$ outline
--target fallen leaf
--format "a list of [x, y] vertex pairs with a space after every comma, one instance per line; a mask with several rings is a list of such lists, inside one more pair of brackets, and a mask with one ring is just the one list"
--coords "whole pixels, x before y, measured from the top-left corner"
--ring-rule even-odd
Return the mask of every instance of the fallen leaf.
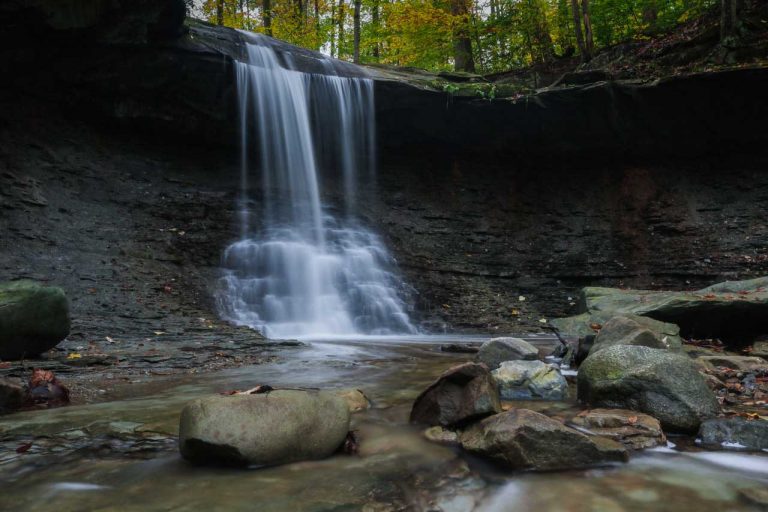
[[78, 359], [82, 358], [82, 355], [78, 353], [73, 352], [68, 354], [67, 359], [70, 360]]
[[630, 416], [629, 418], [628, 416], [627, 422], [631, 425], [637, 424], [638, 418], [637, 416]]
[[27, 443], [26, 443], [19, 445], [16, 449], [16, 453], [20, 453], [19, 454], [27, 452], [32, 446], [34, 444], [31, 442]]

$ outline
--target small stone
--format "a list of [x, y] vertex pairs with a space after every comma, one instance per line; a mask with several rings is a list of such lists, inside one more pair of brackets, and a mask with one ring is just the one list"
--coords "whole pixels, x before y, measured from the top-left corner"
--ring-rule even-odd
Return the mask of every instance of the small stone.
[[454, 445], [459, 443], [458, 434], [454, 431], [452, 431], [440, 426], [434, 426], [425, 430], [423, 434], [425, 438], [432, 442], [445, 445]]
[[702, 423], [698, 436], [703, 446], [717, 448], [726, 448], [754, 451], [768, 450], [768, 421], [762, 420], [749, 420], [739, 417], [731, 418], [717, 418], [708, 420]]
[[504, 400], [530, 400], [534, 399], [555, 400], [564, 400], [568, 394], [568, 386], [567, 382], [558, 369], [551, 365], [546, 364], [540, 361], [505, 361], [491, 374], [498, 386], [500, 397]]
[[520, 360], [536, 360], [538, 357], [538, 349], [524, 340], [517, 338], [495, 338], [483, 343], [476, 357], [477, 361], [485, 364], [491, 370], [495, 370], [503, 361]]
[[666, 445], [666, 437], [663, 432], [659, 421], [651, 416], [633, 411], [617, 409], [594, 409], [581, 412], [569, 422], [587, 433], [612, 439], [621, 443], [630, 450], [637, 450]]
[[0, 412], [10, 412], [19, 408], [23, 405], [25, 398], [25, 389], [20, 380], [7, 378], [2, 378], [0, 381]]

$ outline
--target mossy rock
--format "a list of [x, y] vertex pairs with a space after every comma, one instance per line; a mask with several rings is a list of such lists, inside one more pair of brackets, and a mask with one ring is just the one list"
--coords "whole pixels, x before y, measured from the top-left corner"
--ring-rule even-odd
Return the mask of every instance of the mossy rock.
[[63, 290], [57, 287], [48, 287], [32, 281], [17, 281], [0, 285], [0, 359], [9, 360], [38, 355], [52, 348], [68, 336], [70, 329], [69, 304]]

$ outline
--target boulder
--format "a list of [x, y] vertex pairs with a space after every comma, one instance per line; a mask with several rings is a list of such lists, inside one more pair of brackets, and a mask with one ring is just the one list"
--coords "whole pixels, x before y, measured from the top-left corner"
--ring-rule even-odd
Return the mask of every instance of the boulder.
[[602, 438], [588, 436], [564, 425], [555, 420], [536, 412], [524, 409], [515, 409], [487, 418], [470, 426], [459, 435], [461, 446], [470, 453], [487, 458], [513, 469], [524, 470], [554, 470], [584, 467], [603, 463], [627, 460], [627, 453], [621, 444]]
[[582, 336], [590, 333], [590, 325], [606, 323], [612, 316], [632, 314], [677, 324], [686, 336], [705, 338], [712, 337], [739, 340], [764, 334], [766, 329], [764, 320], [768, 315], [768, 276], [744, 281], [725, 282], [695, 291], [656, 291], [593, 287], [583, 287], [578, 305], [580, 315], [551, 321], [563, 333]]
[[476, 361], [483, 363], [491, 370], [498, 368], [501, 363], [505, 361], [516, 360], [534, 360], [538, 358], [538, 349], [524, 340], [517, 338], [504, 337], [502, 338], [496, 338], [486, 341], [480, 348], [476, 357]]
[[454, 431], [445, 428], [440, 426], [434, 426], [425, 430], [423, 434], [426, 439], [437, 444], [449, 445], [449, 446], [458, 444], [458, 434]]
[[269, 466], [304, 460], [318, 459], [330, 456], [343, 444], [349, 431], [350, 413], [346, 401], [334, 393], [324, 391], [277, 390], [267, 393], [246, 395], [212, 396], [192, 401], [184, 407], [181, 414], [179, 434], [179, 444], [181, 453], [184, 458], [196, 464], [212, 464]]
[[492, 376], [498, 387], [500, 398], [504, 400], [529, 400], [533, 399], [556, 400], [564, 400], [568, 394], [568, 385], [560, 370], [551, 365], [546, 364], [540, 361], [505, 361], [497, 369], [492, 372]]
[[570, 423], [586, 433], [609, 438], [621, 443], [628, 449], [633, 450], [644, 449], [666, 444], [666, 437], [663, 432], [659, 421], [651, 416], [633, 411], [618, 409], [593, 409], [584, 411], [571, 419]]
[[626, 409], [643, 412], [659, 419], [664, 429], [679, 432], [696, 432], [703, 420], [716, 415], [719, 411], [719, 405], [714, 395], [707, 386], [706, 381], [689, 358], [669, 351], [642, 346], [616, 345], [589, 355], [580, 368], [577, 379], [579, 400], [591, 406]]
[[17, 281], [0, 285], [0, 359], [7, 360], [35, 356], [52, 348], [67, 337], [70, 329], [69, 306], [62, 288], [45, 286], [31, 281]]
[[762, 420], [749, 420], [739, 417], [717, 418], [704, 421], [701, 426], [698, 436], [701, 440], [701, 444], [706, 447], [719, 448], [730, 448], [754, 451], [768, 450], [768, 421]]
[[681, 350], [682, 341], [679, 335], [679, 328], [674, 324], [662, 322], [648, 318], [635, 315], [614, 316], [602, 326], [593, 343], [590, 353], [615, 345], [636, 345], [662, 349]]
[[410, 422], [422, 424], [448, 426], [461, 425], [488, 415], [500, 412], [501, 408], [498, 392], [495, 384], [487, 367], [483, 364], [469, 362], [450, 368], [416, 398], [410, 416]]

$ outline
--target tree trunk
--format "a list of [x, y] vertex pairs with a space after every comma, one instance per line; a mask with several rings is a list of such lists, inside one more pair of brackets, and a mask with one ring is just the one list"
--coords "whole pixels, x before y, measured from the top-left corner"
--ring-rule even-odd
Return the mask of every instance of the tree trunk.
[[217, 0], [216, 5], [216, 15], [217, 25], [223, 26], [224, 22], [224, 0]]
[[360, 63], [360, 18], [361, 0], [354, 0], [353, 27], [353, 63]]
[[582, 29], [582, 24], [583, 26], [581, 11], [578, 0], [571, 0], [571, 4], [574, 21], [574, 30], [577, 43], [583, 62], [587, 62], [591, 60], [591, 56], [588, 52], [584, 39]]
[[373, 57], [378, 61], [380, 55], [379, 42], [379, 17], [380, 15], [379, 0], [374, 0], [372, 10], [372, 24], [374, 31], [374, 42], [372, 52]]
[[470, 23], [470, 16], [468, 0], [451, 0], [451, 14], [458, 18], [454, 30], [453, 37], [454, 59], [456, 71], [475, 72], [472, 50]]
[[582, 10], [584, 25], [584, 33], [585, 45], [587, 49], [590, 61], [594, 52], [594, 47], [593, 34], [591, 26], [589, 0], [581, 0], [582, 4]]
[[344, 29], [345, 7], [344, 0], [338, 0], [338, 20], [337, 18], [338, 26], [338, 58], [342, 58], [343, 53], [344, 49]]
[[740, 22], [740, 17], [743, 5], [743, 0], [721, 0], [720, 42], [725, 46], [729, 45], [739, 36]]
[[271, 19], [271, 0], [262, 0], [262, 18], [265, 35], [272, 36]]
[[318, 52], [322, 46], [321, 33], [320, 15], [319, 6], [319, 0], [314, 0], [314, 7], [315, 29], [315, 33], [317, 48]]
[[336, 57], [336, 29], [335, 25], [336, 15], [336, 8], [335, 3], [331, 2], [331, 19], [330, 42], [330, 57]]

